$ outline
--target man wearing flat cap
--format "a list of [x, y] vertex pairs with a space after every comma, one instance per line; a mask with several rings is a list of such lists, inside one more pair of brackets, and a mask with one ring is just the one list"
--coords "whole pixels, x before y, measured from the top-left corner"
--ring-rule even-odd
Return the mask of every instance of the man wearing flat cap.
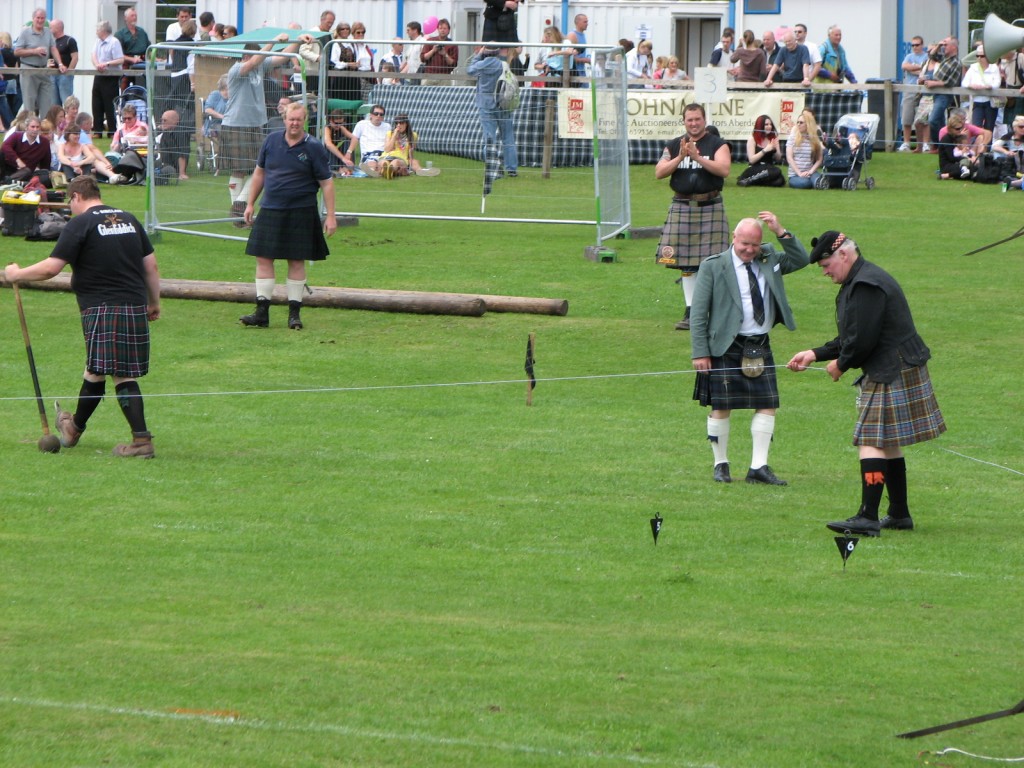
[[[752, 456], [746, 482], [782, 486], [788, 484], [777, 477], [767, 463], [779, 400], [775, 368], [768, 335], [774, 325], [781, 322], [792, 331], [796, 326], [783, 286], [783, 276], [808, 266], [808, 254], [799, 240], [781, 226], [773, 213], [764, 210], [755, 218], [745, 218], [735, 227], [731, 249], [708, 257], [698, 269], [691, 313], [692, 362], [697, 374], [692, 399], [712, 409], [706, 423], [714, 459], [713, 477], [716, 482], [731, 483], [728, 455], [731, 410], [738, 409], [756, 410], [751, 422]], [[779, 240], [782, 252], [769, 245], [762, 245], [762, 222]]]
[[[938, 437], [946, 428], [934, 394], [926, 364], [931, 354], [915, 327], [905, 295], [895, 279], [879, 267], [863, 258], [856, 243], [843, 233], [832, 230], [813, 240], [810, 261], [819, 264], [824, 275], [840, 286], [836, 299], [836, 316], [839, 335], [822, 346], [797, 353], [786, 366], [794, 371], [803, 371], [816, 361], [829, 361], [826, 370], [835, 382], [849, 369], [860, 368], [857, 420], [852, 441], [859, 449], [861, 480], [861, 505], [856, 515], [846, 520], [826, 523], [828, 528], [839, 533], [879, 536], [881, 529], [912, 530], [914, 526], [907, 500], [907, 475], [902, 447]], [[889, 504], [886, 516], [879, 521], [879, 508], [883, 491], [888, 490]]]

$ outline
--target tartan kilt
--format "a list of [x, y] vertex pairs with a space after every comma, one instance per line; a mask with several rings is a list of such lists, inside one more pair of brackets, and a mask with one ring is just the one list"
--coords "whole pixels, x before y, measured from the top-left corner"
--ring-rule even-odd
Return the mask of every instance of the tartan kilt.
[[728, 249], [730, 242], [729, 226], [722, 197], [711, 205], [692, 206], [683, 201], [673, 200], [670, 206], [656, 254], [657, 263], [689, 273], [695, 273], [704, 259]]
[[779, 397], [774, 359], [767, 335], [765, 338], [766, 353], [764, 359], [764, 372], [754, 379], [743, 375], [741, 368], [743, 341], [735, 339], [723, 357], [711, 357], [712, 372], [696, 374], [693, 398], [703, 406], [710, 406], [717, 410], [752, 409], [778, 409]]
[[906, 446], [936, 438], [947, 430], [935, 396], [926, 364], [904, 368], [897, 380], [889, 384], [872, 381], [866, 376], [861, 379], [857, 400], [858, 418], [854, 431], [853, 444], [883, 448]]
[[138, 378], [146, 375], [149, 369], [150, 337], [146, 305], [102, 305], [81, 311], [81, 318], [87, 353], [86, 368], [90, 373], [128, 378]]
[[323, 232], [323, 226], [316, 205], [298, 208], [282, 209], [261, 208], [254, 220], [245, 251], [247, 255], [271, 259], [318, 261], [325, 260], [329, 251]]
[[220, 147], [217, 159], [217, 166], [219, 170], [246, 175], [251, 175], [256, 167], [259, 153], [266, 135], [264, 126], [246, 127], [231, 127], [222, 125], [220, 131]]

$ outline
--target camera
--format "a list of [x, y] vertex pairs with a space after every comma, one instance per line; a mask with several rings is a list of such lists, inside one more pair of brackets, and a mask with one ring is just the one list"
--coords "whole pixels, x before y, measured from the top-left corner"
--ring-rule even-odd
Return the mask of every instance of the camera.
[[933, 61], [940, 61], [945, 58], [945, 45], [942, 43], [937, 43], [929, 47], [928, 56]]

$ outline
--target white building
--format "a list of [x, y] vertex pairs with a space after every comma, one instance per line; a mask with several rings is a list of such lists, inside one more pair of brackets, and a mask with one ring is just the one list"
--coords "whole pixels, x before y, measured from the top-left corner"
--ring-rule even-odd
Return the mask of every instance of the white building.
[[[620, 39], [651, 38], [655, 56], [676, 54], [687, 71], [706, 63], [723, 27], [752, 30], [759, 37], [764, 30], [804, 23], [809, 29], [808, 39], [821, 44], [830, 25], [840, 25], [851, 68], [861, 81], [873, 78], [899, 79], [899, 67], [911, 37], [919, 34], [929, 43], [952, 33], [964, 40], [967, 34], [968, 0], [847, 0], [843, 4], [809, 0], [524, 0], [520, 10], [519, 33], [525, 44], [540, 42], [542, 28], [550, 23], [569, 31], [576, 13], [586, 13], [590, 22], [587, 36], [590, 43], [614, 43]], [[90, 67], [89, 55], [95, 42], [95, 24], [102, 19], [109, 20], [116, 29], [123, 25], [124, 9], [135, 6], [141, 25], [155, 41], [173, 19], [177, 7], [191, 8], [195, 17], [202, 11], [212, 11], [217, 20], [249, 31], [264, 25], [283, 27], [295, 21], [307, 28], [315, 27], [323, 10], [332, 8], [340, 20], [364, 22], [370, 40], [387, 40], [403, 34], [405, 23], [435, 16], [451, 20], [454, 40], [479, 40], [482, 28], [483, 0], [201, 0], [197, 2], [167, 3], [154, 0], [6, 0], [0, 7], [0, 30], [9, 30], [14, 38], [38, 6], [46, 10], [49, 18], [64, 19], [66, 32], [76, 38], [81, 50], [82, 67]], [[90, 78], [80, 77], [75, 90], [85, 105], [89, 105]]]

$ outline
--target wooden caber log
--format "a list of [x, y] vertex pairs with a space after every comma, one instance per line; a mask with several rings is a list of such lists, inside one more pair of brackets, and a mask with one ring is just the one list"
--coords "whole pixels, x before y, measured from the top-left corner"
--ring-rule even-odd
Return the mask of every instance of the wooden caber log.
[[[482, 316], [486, 311], [509, 312], [563, 316], [569, 311], [567, 300], [525, 297], [328, 287], [313, 287], [303, 300], [304, 306], [424, 314], [436, 314], [470, 316]], [[161, 279], [161, 297], [167, 298], [250, 303], [254, 300], [254, 289], [252, 283], [236, 283], [212, 281]], [[70, 291], [70, 274], [63, 273], [45, 282], [23, 284], [27, 288], [57, 291]], [[284, 286], [278, 285], [272, 299], [274, 304], [288, 304]], [[0, 281], [6, 284], [0, 271]]]

